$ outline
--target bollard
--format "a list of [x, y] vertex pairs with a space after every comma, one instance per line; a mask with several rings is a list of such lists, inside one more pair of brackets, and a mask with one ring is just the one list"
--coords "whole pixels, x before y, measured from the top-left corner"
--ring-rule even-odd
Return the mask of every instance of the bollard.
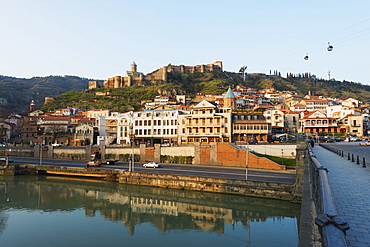
[[357, 154], [356, 164], [359, 165], [360, 164], [359, 157]]
[[365, 156], [364, 158], [363, 156], [363, 163], [362, 167], [365, 168], [366, 168]]
[[342, 150], [341, 156], [344, 157], [344, 151]]
[[350, 160], [350, 153], [348, 153], [348, 160]]
[[352, 154], [352, 160], [350, 161], [354, 162], [354, 154]]

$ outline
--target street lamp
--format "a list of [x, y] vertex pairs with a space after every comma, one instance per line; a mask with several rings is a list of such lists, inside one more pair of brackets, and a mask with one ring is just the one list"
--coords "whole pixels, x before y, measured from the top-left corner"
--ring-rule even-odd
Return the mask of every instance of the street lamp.
[[131, 162], [129, 162], [129, 172], [134, 171], [134, 149], [133, 144], [134, 146], [134, 140], [135, 136], [134, 134], [133, 123], [130, 127], [130, 141], [132, 152], [131, 158]]
[[[249, 156], [249, 145], [248, 141], [246, 141], [247, 145], [246, 156], [246, 180], [248, 180], [248, 170]], [[243, 135], [246, 137], [246, 134]]]
[[283, 149], [281, 149], [281, 153], [282, 153], [281, 159], [282, 165], [284, 165], [283, 156]]
[[5, 168], [8, 168], [9, 166], [9, 156], [10, 156], [9, 152], [11, 152], [11, 149], [9, 149], [7, 153], [6, 158]]
[[40, 156], [39, 154], [40, 158], [40, 167], [42, 164], [42, 149], [43, 147], [41, 143], [40, 146]]

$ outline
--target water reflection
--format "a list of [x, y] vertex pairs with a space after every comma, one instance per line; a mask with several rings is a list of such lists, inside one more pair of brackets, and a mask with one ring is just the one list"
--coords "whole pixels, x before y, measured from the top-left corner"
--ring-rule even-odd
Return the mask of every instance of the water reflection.
[[0, 213], [0, 238], [7, 226], [8, 217], [6, 212], [17, 210], [22, 210], [48, 212], [66, 212], [78, 209], [83, 209], [86, 217], [100, 217], [113, 222], [121, 222], [125, 227], [129, 236], [135, 235], [135, 228], [145, 223], [149, 223], [162, 232], [194, 230], [220, 235], [224, 234], [226, 225], [233, 227], [240, 224], [246, 229], [250, 229], [252, 222], [266, 222], [268, 218], [277, 221], [282, 221], [286, 218], [299, 219], [300, 206], [281, 201], [229, 195], [180, 190], [175, 190], [151, 187], [127, 185], [80, 179], [74, 179], [62, 177], [49, 177], [43, 176], [33, 177], [19, 176], [17, 177], [0, 177], [0, 196]]

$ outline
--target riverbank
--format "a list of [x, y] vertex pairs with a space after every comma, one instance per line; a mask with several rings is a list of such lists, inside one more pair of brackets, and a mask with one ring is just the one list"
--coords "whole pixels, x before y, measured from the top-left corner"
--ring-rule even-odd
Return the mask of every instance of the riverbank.
[[54, 166], [26, 165], [15, 165], [17, 166], [2, 167], [0, 170], [0, 175], [48, 175], [69, 176], [92, 177], [98, 178], [113, 182], [128, 184], [150, 186], [183, 190], [203, 191], [210, 192], [231, 194], [257, 197], [275, 199], [287, 201], [295, 201], [294, 188], [294, 184], [266, 182], [242, 180], [218, 178], [179, 175], [132, 172], [114, 169], [96, 168], [82, 168]]

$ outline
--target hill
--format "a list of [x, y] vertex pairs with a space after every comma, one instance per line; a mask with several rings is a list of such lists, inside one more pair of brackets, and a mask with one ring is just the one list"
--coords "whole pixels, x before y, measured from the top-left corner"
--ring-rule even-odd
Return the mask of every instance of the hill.
[[44, 101], [44, 97], [51, 97], [62, 94], [69, 91], [81, 91], [86, 90], [88, 83], [88, 79], [75, 76], [57, 76], [39, 77], [35, 77], [28, 79], [3, 76], [0, 76], [0, 110], [8, 114], [14, 113], [27, 115], [29, 107], [30, 100], [35, 100], [36, 106], [38, 108], [42, 108]]
[[[35, 100], [36, 104], [36, 108], [41, 108], [47, 111], [70, 106], [79, 107], [84, 110], [88, 110], [96, 108], [107, 108], [113, 111], [123, 112], [131, 110], [141, 110], [141, 101], [148, 100], [152, 100], [156, 95], [161, 94], [167, 95], [186, 94], [194, 97], [198, 92], [219, 94], [225, 92], [229, 87], [234, 88], [238, 85], [259, 89], [270, 88], [274, 88], [279, 91], [288, 90], [295, 91], [302, 96], [308, 94], [309, 92], [313, 95], [321, 95], [327, 97], [345, 99], [349, 97], [353, 97], [366, 102], [370, 101], [370, 86], [348, 81], [324, 80], [308, 73], [295, 75], [289, 73], [285, 79], [277, 74], [273, 75], [257, 74], [248, 74], [244, 82], [241, 74], [229, 72], [212, 71], [204, 73], [169, 73], [167, 82], [159, 85], [126, 87], [113, 89], [98, 88], [96, 89], [86, 90], [89, 79], [72, 76], [59, 76], [37, 77], [29, 79], [22, 79], [11, 77], [0, 76], [0, 118], [1, 116], [1, 109], [7, 113], [27, 114], [30, 100]], [[55, 97], [56, 99], [55, 103], [49, 104], [43, 107], [44, 97]]]
[[289, 75], [285, 78], [275, 75], [253, 74], [247, 75], [245, 82], [240, 74], [228, 72], [211, 71], [203, 73], [173, 73], [169, 74], [167, 83], [150, 86], [135, 86], [112, 89], [101, 88], [93, 89], [82, 92], [70, 92], [57, 96], [55, 103], [46, 105], [42, 109], [48, 111], [59, 108], [71, 106], [79, 107], [84, 110], [88, 110], [96, 108], [106, 108], [112, 111], [122, 112], [141, 109], [141, 101], [148, 100], [152, 100], [157, 94], [169, 95], [186, 94], [194, 97], [198, 92], [220, 94], [226, 92], [229, 87], [234, 88], [239, 85], [256, 88], [256, 89], [273, 88], [280, 91], [289, 90], [294, 91], [303, 96], [309, 93], [316, 95], [321, 95], [327, 97], [343, 99], [350, 97], [356, 98], [362, 101], [370, 101], [370, 86], [352, 82], [319, 79], [310, 74]]

